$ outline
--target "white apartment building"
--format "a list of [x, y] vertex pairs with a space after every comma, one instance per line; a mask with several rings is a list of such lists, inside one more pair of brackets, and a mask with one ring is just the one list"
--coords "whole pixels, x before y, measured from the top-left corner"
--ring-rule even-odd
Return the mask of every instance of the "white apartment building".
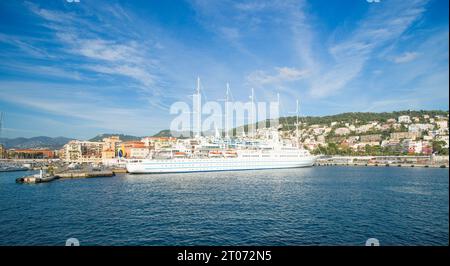
[[411, 121], [410, 116], [406, 115], [402, 115], [404, 116], [399, 116], [398, 118], [398, 122], [401, 123], [411, 123]]

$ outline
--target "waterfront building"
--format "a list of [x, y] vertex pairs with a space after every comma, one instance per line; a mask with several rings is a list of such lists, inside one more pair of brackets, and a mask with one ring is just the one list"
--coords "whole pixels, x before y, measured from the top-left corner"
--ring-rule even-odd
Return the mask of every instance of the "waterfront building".
[[121, 140], [120, 140], [119, 136], [110, 136], [112, 137], [103, 138], [102, 140], [104, 144], [103, 143], [102, 152], [102, 156], [101, 156], [103, 161], [110, 159], [114, 159], [116, 157], [118, 148], [120, 147]]
[[15, 159], [50, 159], [55, 157], [55, 155], [54, 151], [47, 149], [10, 149], [8, 154], [9, 154], [8, 158]]
[[115, 150], [112, 150], [108, 149], [106, 150], [102, 150], [102, 154], [101, 156], [103, 160], [106, 159], [114, 159], [116, 157], [116, 153]]
[[145, 147], [149, 147], [152, 150], [160, 150], [162, 149], [171, 147], [176, 143], [177, 139], [178, 138], [170, 137], [146, 137], [141, 139], [141, 142], [143, 142]]
[[103, 138], [102, 140], [104, 144], [103, 146], [103, 150], [106, 151], [112, 151], [116, 152], [119, 147], [121, 142], [122, 142], [119, 137], [120, 136], [110, 136], [112, 137]]
[[127, 154], [127, 158], [132, 158], [141, 159], [146, 158], [148, 157], [150, 153], [150, 149], [145, 147], [139, 148], [138, 148], [133, 147], [129, 149], [129, 154]]
[[125, 154], [123, 155], [127, 158], [147, 158], [150, 153], [150, 152], [154, 147], [153, 143], [151, 142], [135, 141], [126, 141], [128, 142], [123, 142], [121, 145], [121, 149], [123, 150]]
[[64, 156], [63, 160], [67, 162], [75, 162], [79, 163], [88, 162], [97, 162], [95, 163], [101, 162], [102, 158], [102, 152], [104, 143], [102, 142], [81, 141], [77, 140], [74, 140], [64, 145]]

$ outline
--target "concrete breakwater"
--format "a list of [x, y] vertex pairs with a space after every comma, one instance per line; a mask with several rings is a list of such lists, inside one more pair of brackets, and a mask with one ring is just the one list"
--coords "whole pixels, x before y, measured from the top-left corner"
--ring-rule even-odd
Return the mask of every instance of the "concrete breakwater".
[[84, 172], [86, 171], [67, 172], [59, 173], [55, 175], [59, 177], [60, 178], [84, 178], [103, 177], [110, 177], [115, 175], [116, 174], [112, 171], [107, 170], [103, 171], [90, 171]]
[[44, 183], [53, 181], [59, 179], [63, 179], [86, 178], [107, 177], [111, 177], [116, 174], [112, 171], [75, 171], [71, 172], [63, 172], [55, 174], [47, 174], [42, 176], [36, 175], [26, 176], [16, 179], [16, 183], [25, 183], [29, 184]]

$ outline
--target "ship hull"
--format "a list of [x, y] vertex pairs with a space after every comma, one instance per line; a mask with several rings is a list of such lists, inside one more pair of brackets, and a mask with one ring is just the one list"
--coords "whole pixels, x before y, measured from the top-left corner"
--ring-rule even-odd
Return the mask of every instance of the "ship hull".
[[260, 170], [269, 169], [277, 169], [292, 168], [309, 167], [314, 165], [316, 158], [312, 156], [305, 157], [288, 160], [280, 159], [281, 158], [273, 159], [256, 158], [254, 159], [235, 158], [223, 159], [182, 159], [160, 160], [142, 160], [139, 162], [130, 162], [126, 164], [127, 172], [134, 174], [165, 173], [178, 173], [201, 172], [230, 171]]

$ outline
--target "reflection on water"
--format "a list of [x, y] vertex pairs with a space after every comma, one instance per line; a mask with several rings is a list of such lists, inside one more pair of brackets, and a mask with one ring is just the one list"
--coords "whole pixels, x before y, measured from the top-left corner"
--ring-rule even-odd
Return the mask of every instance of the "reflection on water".
[[59, 180], [51, 183], [32, 185], [21, 185], [14, 183], [14, 179], [24, 173], [0, 173], [0, 245], [63, 245], [70, 236], [79, 239], [81, 245], [364, 245], [366, 240], [371, 237], [377, 238], [381, 245], [448, 245], [448, 169], [344, 167], [317, 167], [310, 168], [273, 170], [176, 174], [122, 175], [110, 178]]

